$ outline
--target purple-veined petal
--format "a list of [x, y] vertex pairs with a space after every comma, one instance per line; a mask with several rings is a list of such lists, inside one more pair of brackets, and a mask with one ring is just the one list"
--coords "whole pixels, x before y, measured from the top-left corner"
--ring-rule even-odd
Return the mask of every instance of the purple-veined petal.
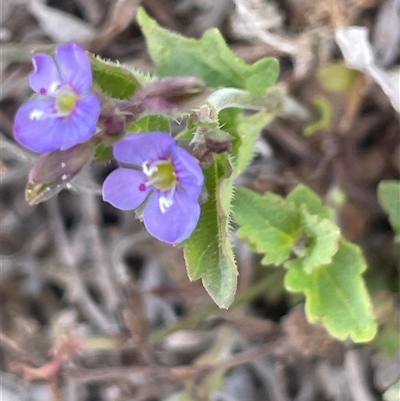
[[118, 168], [109, 175], [104, 182], [102, 189], [103, 199], [119, 209], [124, 210], [131, 210], [136, 208], [142, 204], [151, 190], [151, 189], [140, 190], [139, 186], [146, 181], [147, 178], [141, 171], [124, 168]]
[[43, 153], [50, 152], [59, 149], [62, 139], [57, 130], [57, 117], [54, 116], [54, 98], [40, 99], [28, 101], [19, 108], [16, 114], [14, 122], [14, 131], [15, 139], [24, 146], [33, 151]]
[[204, 180], [204, 176], [202, 171], [197, 160], [190, 154], [185, 150], [177, 146], [173, 149], [171, 158], [177, 177], [178, 181], [182, 188], [192, 199], [197, 200], [201, 192]]
[[69, 83], [78, 93], [83, 94], [88, 92], [92, 86], [92, 73], [89, 59], [84, 49], [83, 49], [76, 43], [72, 42], [67, 44], [58, 46], [56, 50], [56, 56], [61, 77], [63, 83]]
[[161, 132], [147, 132], [149, 133], [134, 134], [130, 134], [114, 145], [114, 156], [119, 162], [141, 166], [144, 161], [153, 162], [159, 160], [166, 160], [170, 155], [172, 150], [176, 143], [174, 138], [169, 135], [169, 134]]
[[62, 138], [60, 147], [61, 151], [67, 149], [79, 143], [82, 143], [92, 137], [95, 132], [100, 112], [100, 103], [98, 98], [95, 94], [91, 93], [86, 96], [78, 100], [73, 111], [70, 116], [63, 118], [58, 121], [59, 133]]
[[56, 90], [61, 83], [61, 79], [55, 62], [52, 57], [46, 54], [38, 54], [33, 56], [32, 60], [34, 68], [34, 72], [30, 74], [29, 78], [30, 86], [34, 91], [43, 95], [50, 94]]
[[186, 193], [177, 190], [174, 197], [174, 203], [169, 207], [165, 213], [161, 212], [159, 204], [159, 194], [154, 193], [145, 208], [143, 215], [143, 220], [146, 228], [150, 234], [161, 241], [172, 244], [179, 243], [188, 238], [195, 228], [198, 222], [200, 214], [200, 208], [198, 202], [187, 196]]

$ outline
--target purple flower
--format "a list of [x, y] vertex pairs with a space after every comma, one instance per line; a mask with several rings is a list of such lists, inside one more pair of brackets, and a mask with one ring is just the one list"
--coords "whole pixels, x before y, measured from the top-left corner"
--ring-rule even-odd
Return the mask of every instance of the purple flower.
[[143, 220], [147, 230], [156, 238], [164, 242], [173, 244], [178, 243], [189, 237], [196, 226], [200, 215], [200, 209], [198, 198], [202, 189], [204, 179], [202, 171], [197, 160], [186, 151], [177, 145], [175, 139], [165, 132], [149, 132], [147, 133], [129, 135], [114, 145], [114, 156], [120, 163], [139, 166], [140, 169], [122, 167], [115, 170], [107, 177], [103, 185], [103, 199], [118, 208], [124, 210], [130, 210], [135, 209], [146, 201], [143, 213]]
[[63, 45], [59, 45], [56, 50], [56, 62], [48, 54], [37, 54], [33, 56], [34, 71], [30, 76], [30, 86], [37, 94], [34, 98], [21, 106], [17, 112], [14, 123], [14, 133], [16, 140], [26, 147], [36, 152], [50, 152], [56, 150], [65, 150], [88, 140], [95, 132], [100, 112], [100, 102], [96, 95], [90, 91], [92, 84], [92, 75], [90, 63], [86, 53], [76, 42]]

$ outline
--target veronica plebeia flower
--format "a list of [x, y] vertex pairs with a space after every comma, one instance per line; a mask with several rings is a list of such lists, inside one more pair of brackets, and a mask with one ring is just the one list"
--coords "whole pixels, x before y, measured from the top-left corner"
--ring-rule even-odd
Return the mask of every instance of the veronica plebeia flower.
[[154, 237], [164, 242], [173, 244], [178, 243], [189, 237], [198, 223], [200, 212], [198, 200], [203, 184], [204, 179], [202, 171], [197, 160], [185, 150], [177, 145], [175, 139], [165, 132], [151, 132], [140, 134], [133, 134], [129, 135], [114, 145], [114, 158], [124, 165], [138, 166], [138, 169], [121, 167], [113, 171], [106, 179], [103, 185], [103, 199], [118, 208], [124, 210], [134, 210], [145, 202], [142, 218], [146, 228]]
[[34, 72], [29, 76], [30, 86], [37, 93], [32, 99], [21, 106], [17, 112], [14, 123], [14, 133], [16, 140], [24, 146], [35, 152], [50, 152], [56, 150], [66, 150], [77, 144], [87, 141], [95, 132], [100, 112], [100, 103], [98, 97], [91, 92], [92, 82], [92, 73], [89, 59], [85, 51], [76, 42], [57, 46], [55, 60], [47, 54], [37, 54], [32, 57]]

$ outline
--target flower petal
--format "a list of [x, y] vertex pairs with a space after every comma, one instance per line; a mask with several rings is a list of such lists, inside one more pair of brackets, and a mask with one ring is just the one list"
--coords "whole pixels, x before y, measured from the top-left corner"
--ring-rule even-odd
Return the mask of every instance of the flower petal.
[[177, 190], [174, 197], [174, 203], [169, 207], [165, 213], [162, 213], [159, 206], [159, 194], [153, 194], [145, 208], [143, 215], [144, 224], [150, 234], [161, 241], [172, 244], [179, 243], [188, 238], [195, 228], [198, 222], [200, 214], [200, 208], [198, 202], [187, 196], [186, 193]]
[[56, 64], [53, 59], [53, 58], [46, 54], [38, 54], [33, 56], [32, 60], [34, 68], [34, 72], [30, 74], [29, 78], [30, 86], [34, 91], [43, 95], [50, 94], [61, 84], [61, 80]]
[[204, 176], [199, 164], [197, 160], [190, 154], [185, 150], [177, 146], [173, 150], [171, 159], [174, 166], [175, 172], [177, 176], [178, 181], [181, 185], [183, 189], [192, 199], [197, 200], [201, 192], [204, 180]]
[[57, 131], [57, 119], [54, 115], [54, 99], [51, 98], [47, 99], [32, 100], [22, 105], [17, 111], [14, 122], [14, 131], [15, 139], [24, 146], [35, 152], [44, 153], [59, 149], [62, 139]]
[[63, 83], [69, 83], [78, 93], [83, 94], [88, 92], [92, 86], [92, 73], [89, 59], [84, 49], [83, 49], [76, 43], [72, 42], [67, 44], [58, 46], [56, 50], [56, 54], [58, 65]]
[[118, 168], [111, 173], [106, 179], [103, 184], [102, 192], [104, 200], [110, 203], [117, 208], [123, 210], [131, 210], [136, 208], [143, 203], [150, 191], [149, 189], [139, 190], [139, 185], [146, 181], [146, 177], [141, 171], [124, 168]]
[[148, 133], [132, 134], [127, 136], [119, 142], [114, 145], [114, 157], [119, 161], [123, 163], [132, 164], [141, 166], [144, 161], [152, 162], [167, 159], [170, 155], [173, 148], [176, 144], [175, 139], [168, 134], [163, 132], [146, 132]]
[[59, 134], [62, 138], [60, 149], [63, 150], [67, 149], [79, 143], [82, 143], [92, 137], [96, 130], [96, 127], [100, 113], [100, 103], [98, 98], [95, 94], [92, 93], [78, 100], [71, 115], [59, 120]]

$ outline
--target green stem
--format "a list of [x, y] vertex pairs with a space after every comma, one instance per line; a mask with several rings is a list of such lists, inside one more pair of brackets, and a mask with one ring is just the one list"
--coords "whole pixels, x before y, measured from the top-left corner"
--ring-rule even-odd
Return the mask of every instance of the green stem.
[[[216, 304], [211, 303], [203, 309], [195, 313], [185, 317], [174, 323], [155, 331], [150, 334], [149, 339], [150, 344], [159, 342], [169, 335], [179, 330], [192, 328], [197, 326], [205, 320], [209, 316], [212, 314], [223, 314], [227, 311], [220, 310]], [[238, 295], [230, 308], [231, 309], [238, 307], [251, 301], [260, 296], [264, 293], [270, 284], [270, 279], [267, 275], [267, 277], [247, 289]]]
[[[161, 341], [167, 336], [179, 330], [193, 328], [198, 326], [208, 317], [212, 314], [217, 314], [224, 315], [228, 311], [219, 309], [217, 305], [213, 303], [209, 303], [204, 309], [185, 317], [174, 323], [155, 331], [150, 334], [149, 339], [149, 343], [156, 343]], [[268, 276], [262, 280], [248, 288], [237, 296], [230, 309], [236, 308], [252, 301], [256, 298], [264, 294], [270, 283], [270, 277]], [[82, 349], [88, 350], [92, 349], [101, 350], [111, 350], [119, 347], [123, 349], [124, 345], [120, 338], [104, 337], [89, 337], [87, 338], [80, 338], [82, 345]]]

